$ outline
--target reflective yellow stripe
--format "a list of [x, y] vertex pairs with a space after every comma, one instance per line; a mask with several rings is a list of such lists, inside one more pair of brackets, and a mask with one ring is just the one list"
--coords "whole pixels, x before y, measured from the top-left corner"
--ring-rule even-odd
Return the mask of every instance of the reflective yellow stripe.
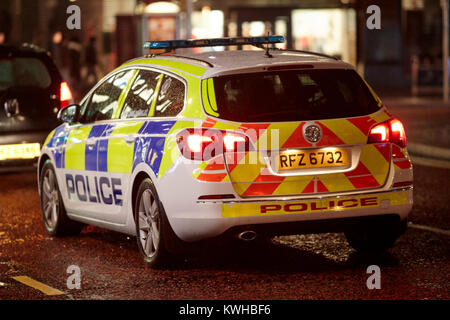
[[163, 78], [164, 78], [164, 74], [160, 74], [157, 78], [158, 78], [158, 81], [155, 90], [155, 97], [152, 101], [152, 103], [149, 111], [148, 114], [149, 117], [153, 117], [155, 112], [155, 109], [159, 93]]
[[[233, 182], [251, 182], [255, 180], [260, 174], [262, 169], [266, 168], [265, 164], [260, 161], [260, 155], [258, 151], [253, 151], [245, 153], [247, 154], [241, 159], [236, 167], [231, 171], [230, 175]], [[229, 166], [231, 164], [227, 161]]]
[[207, 166], [209, 164], [206, 162], [202, 162], [193, 172], [193, 177], [196, 179]]
[[[273, 123], [268, 126], [267, 130], [260, 135], [258, 140], [257, 147], [258, 150], [269, 150], [271, 149], [276, 150], [282, 147], [286, 141], [290, 138], [299, 125], [299, 123]], [[271, 145], [274, 143], [279, 145]]]
[[122, 91], [119, 97], [118, 102], [118, 106], [114, 112], [112, 116], [112, 119], [117, 119], [119, 118], [125, 101], [128, 93], [138, 73], [138, 70], [134, 70], [132, 75], [127, 83], [125, 87]]
[[211, 78], [209, 78], [208, 81], [208, 96], [212, 109], [216, 112], [218, 111], [216, 99], [214, 87], [214, 80]]
[[383, 105], [381, 100], [372, 88], [366, 81], [366, 80], [361, 77], [361, 78], [367, 86], [372, 95], [375, 99], [376, 100], [379, 107], [381, 108]]
[[377, 122], [377, 123], [385, 121], [391, 118], [390, 117], [384, 110], [380, 110], [382, 111], [376, 113], [372, 115], [371, 114], [371, 118]]
[[139, 121], [135, 122], [126, 122], [119, 125], [112, 131], [109, 138], [108, 147], [107, 162], [108, 172], [121, 173], [131, 173], [132, 169], [133, 160], [134, 152], [134, 143], [127, 143], [124, 139], [124, 137], [133, 134], [137, 134], [139, 130], [143, 125], [144, 121]]
[[387, 173], [389, 169], [389, 163], [383, 156], [376, 148], [375, 146], [369, 144], [364, 146], [362, 150], [360, 160], [367, 168], [380, 185], [384, 185], [384, 183], [387, 177]]
[[[318, 211], [325, 212], [336, 212], [364, 208], [375, 208], [380, 206], [382, 200], [390, 200], [390, 206], [403, 205], [407, 203], [407, 194], [404, 190], [403, 192], [396, 192], [344, 197], [318, 200], [297, 200], [286, 202], [272, 202], [250, 203], [224, 204], [221, 207], [222, 217], [238, 217], [261, 216], [302, 213], [309, 213], [313, 214]], [[338, 201], [342, 201], [343, 206], [337, 207]], [[367, 201], [363, 206], [361, 200], [366, 199]], [[347, 199], [354, 202], [345, 202]], [[322, 211], [316, 208], [324, 208]], [[345, 203], [350, 206], [345, 207]], [[291, 210], [289, 212], [289, 204]]]
[[367, 142], [367, 137], [353, 124], [351, 122], [344, 119], [339, 120], [324, 120], [320, 122], [327, 127], [339, 138], [346, 144], [358, 144]]
[[122, 67], [125, 66], [140, 64], [158, 65], [168, 67], [182, 71], [184, 71], [196, 76], [202, 76], [206, 69], [207, 68], [187, 63], [171, 60], [157, 59], [151, 58], [149, 59], [141, 59], [132, 61], [123, 65]]
[[[288, 177], [292, 179], [285, 179], [277, 188], [273, 193], [273, 195], [285, 195], [300, 194], [306, 187], [314, 176], [305, 176], [303, 177]], [[295, 178], [295, 181], [288, 181], [290, 180], [294, 180], [291, 178]]]
[[219, 113], [215, 112], [217, 111], [217, 105], [215, 109], [215, 111], [213, 108], [210, 103], [208, 96], [210, 96], [209, 92], [208, 94], [208, 80], [203, 80], [202, 83], [202, 99], [203, 105], [207, 114], [217, 117], [219, 116]]
[[328, 175], [324, 175], [324, 177], [320, 177], [320, 180], [325, 186], [329, 191], [334, 192], [344, 191], [356, 189], [354, 186], [345, 175], [346, 174], [341, 173], [337, 173], [337, 174]]
[[85, 156], [86, 142], [85, 142], [88, 137], [92, 127], [90, 126], [85, 126], [83, 127], [75, 128], [70, 131], [64, 158], [65, 162], [65, 169], [81, 170], [85, 170]]

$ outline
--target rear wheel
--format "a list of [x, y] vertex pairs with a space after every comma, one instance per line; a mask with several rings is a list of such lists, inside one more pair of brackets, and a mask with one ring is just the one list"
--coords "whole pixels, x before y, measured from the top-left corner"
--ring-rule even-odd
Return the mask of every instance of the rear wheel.
[[138, 190], [134, 210], [136, 226], [137, 241], [139, 250], [148, 266], [152, 268], [164, 268], [169, 266], [173, 261], [173, 257], [168, 248], [168, 244], [175, 235], [168, 221], [163, 208], [153, 184], [149, 178], [142, 181]]
[[405, 220], [398, 224], [384, 225], [375, 225], [370, 227], [366, 227], [364, 230], [352, 231], [345, 233], [346, 238], [349, 245], [359, 252], [383, 252], [392, 247], [397, 239], [406, 229], [407, 221]]
[[64, 236], [75, 235], [80, 232], [84, 225], [75, 221], [69, 219], [64, 206], [56, 177], [54, 169], [51, 163], [48, 160], [43, 166], [40, 177], [40, 188], [41, 192], [40, 196], [41, 208], [44, 226], [49, 234], [53, 236]]

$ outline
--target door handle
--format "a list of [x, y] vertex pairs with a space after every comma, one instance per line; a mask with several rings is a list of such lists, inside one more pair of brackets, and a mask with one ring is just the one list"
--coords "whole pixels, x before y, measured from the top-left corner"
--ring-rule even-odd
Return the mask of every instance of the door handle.
[[96, 144], [96, 140], [94, 139], [87, 139], [86, 141], [86, 145], [87, 145], [89, 149], [93, 149], [94, 148]]
[[123, 138], [126, 143], [129, 144], [133, 144], [131, 143], [135, 142], [136, 136], [134, 135], [127, 135], [129, 136], [124, 136]]

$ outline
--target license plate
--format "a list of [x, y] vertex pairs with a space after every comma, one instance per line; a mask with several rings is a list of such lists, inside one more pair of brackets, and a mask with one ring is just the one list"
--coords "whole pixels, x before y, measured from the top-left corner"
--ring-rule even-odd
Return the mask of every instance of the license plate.
[[28, 144], [6, 145], [0, 145], [0, 160], [19, 159], [32, 159], [40, 155], [40, 143], [33, 143], [32, 144]]
[[281, 151], [278, 156], [277, 166], [279, 170], [287, 170], [307, 168], [343, 167], [349, 166], [349, 161], [348, 152], [346, 149], [338, 148], [322, 148], [324, 149], [300, 150], [293, 150]]

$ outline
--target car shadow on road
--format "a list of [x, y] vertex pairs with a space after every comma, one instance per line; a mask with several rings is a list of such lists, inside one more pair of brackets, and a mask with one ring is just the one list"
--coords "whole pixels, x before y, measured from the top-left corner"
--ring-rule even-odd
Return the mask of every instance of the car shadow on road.
[[[203, 243], [192, 246], [188, 252], [184, 254], [184, 258], [178, 259], [167, 269], [183, 271], [204, 269], [209, 270], [256, 272], [319, 272], [324, 271], [366, 268], [370, 265], [387, 266], [398, 266], [398, 260], [389, 251], [381, 254], [364, 254], [358, 253], [349, 247], [342, 236], [329, 234], [318, 236], [320, 241], [311, 245], [312, 236], [304, 236], [309, 242], [304, 245], [302, 236], [292, 236], [296, 244], [285, 243], [272, 239], [267, 239], [251, 242], [246, 242], [239, 240], [229, 240], [222, 243]], [[116, 257], [134, 255], [137, 261], [140, 254], [137, 247], [135, 238], [96, 227], [87, 226], [80, 235], [80, 241], [98, 241], [101, 246], [106, 245], [115, 252]]]
[[320, 247], [314, 248], [304, 248], [300, 245], [295, 247], [277, 242], [269, 239], [255, 243], [246, 243], [236, 241], [225, 247], [223, 246], [218, 247], [206, 246], [200, 248], [180, 265], [177, 267], [185, 270], [202, 268], [209, 269], [243, 271], [247, 272], [251, 270], [269, 272], [318, 272], [332, 270], [336, 270], [360, 268], [366, 268], [370, 265], [375, 264], [379, 266], [394, 266], [398, 264], [397, 260], [393, 255], [388, 252], [377, 254], [362, 254], [348, 248], [346, 243], [342, 243], [342, 249], [343, 253], [336, 252], [336, 255], [330, 255], [326, 252], [321, 252]]

